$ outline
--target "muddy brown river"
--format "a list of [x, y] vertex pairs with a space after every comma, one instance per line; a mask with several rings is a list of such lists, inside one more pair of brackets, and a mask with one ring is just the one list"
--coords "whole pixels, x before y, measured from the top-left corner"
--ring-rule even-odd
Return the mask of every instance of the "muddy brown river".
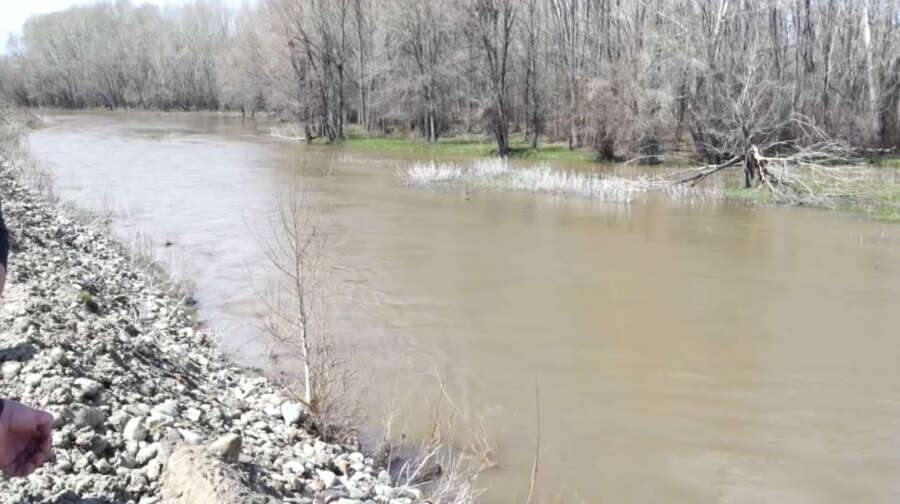
[[49, 126], [29, 135], [33, 156], [53, 171], [61, 198], [113, 217], [117, 232], [128, 239], [143, 233], [173, 270], [194, 281], [202, 315], [221, 334], [226, 351], [248, 365], [267, 367], [257, 321], [262, 308], [257, 293], [271, 273], [253, 236], [265, 228], [279, 192], [299, 173], [318, 207], [336, 269], [333, 332], [353, 341], [372, 369], [367, 407], [376, 425], [390, 404], [402, 409], [405, 429], [413, 435], [429, 422], [429, 401], [438, 395], [437, 374], [464, 415], [481, 419], [494, 444], [499, 466], [484, 473], [485, 502], [525, 502], [536, 436], [535, 383], [540, 387], [542, 449], [540, 489], [563, 502], [774, 503], [900, 502], [900, 227], [815, 210], [756, 207], [728, 201], [689, 202], [650, 196], [625, 205], [520, 193], [436, 191], [398, 186], [393, 170], [415, 160], [408, 156], [301, 145], [260, 135], [261, 127], [213, 114], [51, 114]]

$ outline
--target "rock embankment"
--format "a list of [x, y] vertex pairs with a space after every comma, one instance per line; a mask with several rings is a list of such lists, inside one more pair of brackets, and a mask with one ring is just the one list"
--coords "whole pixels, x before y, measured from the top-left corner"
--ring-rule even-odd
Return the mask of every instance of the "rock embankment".
[[6, 299], [0, 302], [0, 395], [51, 411], [55, 416], [52, 459], [28, 478], [0, 481], [0, 502], [93, 502], [126, 502], [148, 504], [159, 502], [277, 502], [361, 504], [374, 503], [411, 504], [422, 499], [419, 490], [392, 486], [390, 475], [354, 446], [325, 443], [303, 428], [308, 412], [301, 404], [289, 401], [275, 383], [232, 364], [211, 346], [209, 333], [195, 327], [182, 299], [132, 263], [123, 248], [102, 230], [76, 221], [25, 182], [20, 169], [0, 152], [0, 198], [14, 244]]

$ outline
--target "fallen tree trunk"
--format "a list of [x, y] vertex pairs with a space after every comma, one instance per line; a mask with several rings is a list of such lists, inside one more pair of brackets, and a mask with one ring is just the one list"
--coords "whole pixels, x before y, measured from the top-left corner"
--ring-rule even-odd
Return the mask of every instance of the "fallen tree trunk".
[[751, 144], [743, 155], [736, 156], [725, 162], [720, 164], [711, 166], [691, 176], [675, 182], [676, 185], [690, 183], [691, 188], [706, 178], [724, 169], [743, 163], [745, 180], [745, 188], [750, 188], [754, 179], [758, 185], [764, 183], [772, 189], [772, 181], [777, 182], [777, 178], [765, 168], [772, 158], [762, 156], [757, 146]]
[[729, 167], [736, 165], [744, 160], [744, 156], [737, 156], [721, 164], [712, 166], [703, 171], [692, 176], [675, 182], [676, 185], [690, 183], [691, 188], [707, 177]]

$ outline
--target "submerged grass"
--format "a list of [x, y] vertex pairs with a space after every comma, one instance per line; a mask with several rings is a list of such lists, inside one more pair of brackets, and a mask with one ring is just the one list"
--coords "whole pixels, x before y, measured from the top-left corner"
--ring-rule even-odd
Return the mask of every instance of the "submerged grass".
[[881, 167], [900, 168], [900, 156], [892, 156], [890, 157], [885, 157], [877, 160], [876, 164]]
[[760, 187], [750, 188], [737, 187], [735, 188], [730, 188], [725, 191], [725, 195], [729, 198], [740, 200], [752, 201], [752, 202], [769, 204], [775, 201], [772, 194]]
[[798, 197], [792, 193], [775, 194], [763, 186], [752, 188], [732, 188], [725, 191], [726, 196], [733, 199], [744, 200], [760, 204], [774, 204], [806, 206], [839, 211], [846, 214], [856, 215], [879, 221], [900, 222], [900, 183], [895, 181], [895, 172], [892, 168], [884, 171], [862, 166], [863, 167], [838, 167], [840, 179], [833, 176], [808, 177], [803, 180], [802, 186], [809, 194], [805, 197]]
[[[519, 191], [585, 198], [614, 203], [630, 203], [637, 193], [668, 189], [661, 179], [644, 177], [623, 177], [607, 174], [589, 172], [558, 170], [545, 165], [530, 167], [512, 167], [504, 157], [482, 160], [477, 160], [465, 166], [454, 163], [417, 162], [398, 170], [396, 174], [398, 181], [403, 185], [434, 188], [449, 187], [477, 188], [504, 191]], [[687, 191], [680, 189], [679, 194]]]
[[874, 220], [892, 222], [900, 222], [900, 183], [886, 183], [881, 186], [875, 192], [872, 203], [866, 210], [866, 215]]

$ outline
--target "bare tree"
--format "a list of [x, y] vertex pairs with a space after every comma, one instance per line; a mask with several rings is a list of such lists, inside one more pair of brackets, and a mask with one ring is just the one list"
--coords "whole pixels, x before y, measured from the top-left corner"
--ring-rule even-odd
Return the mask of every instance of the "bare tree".
[[511, 59], [510, 55], [517, 12], [515, 0], [469, 0], [468, 9], [470, 35], [480, 45], [483, 52], [483, 69], [487, 83], [487, 98], [483, 106], [482, 115], [496, 142], [499, 155], [504, 156], [509, 153], [509, 124], [511, 117], [511, 109], [509, 99], [509, 82]]
[[523, 101], [526, 129], [530, 129], [531, 135], [531, 148], [537, 148], [543, 125], [543, 109], [540, 80], [542, 76], [541, 74], [543, 70], [540, 65], [540, 55], [541, 47], [538, 4], [536, 0], [527, 0], [526, 10], [528, 14], [527, 23], [524, 27], [524, 46], [523, 65], [525, 69], [524, 97]]
[[276, 210], [270, 221], [269, 234], [257, 237], [262, 251], [275, 272], [275, 277], [263, 298], [268, 309], [264, 329], [270, 337], [270, 356], [284, 355], [288, 360], [297, 362], [299, 366], [299, 398], [306, 404], [317, 421], [316, 425], [322, 433], [329, 437], [344, 436], [358, 421], [360, 389], [356, 378], [359, 372], [358, 363], [354, 361], [353, 345], [347, 342], [340, 343], [329, 327], [331, 304], [328, 273], [331, 269], [326, 251], [327, 239], [318, 220], [315, 207], [308, 201], [308, 194], [299, 183], [287, 185], [288, 190], [279, 197]]
[[4, 56], [3, 93], [21, 104], [75, 108], [100, 106], [155, 108], [261, 110], [304, 125], [306, 139], [341, 140], [347, 119], [388, 134], [417, 130], [426, 141], [461, 132], [492, 136], [501, 155], [509, 151], [510, 133], [522, 128], [535, 147], [539, 136], [578, 149], [594, 149], [600, 159], [655, 159], [667, 151], [683, 148], [683, 132], [690, 132], [694, 153], [707, 162], [723, 162], [746, 149], [748, 143], [797, 142], [804, 138], [797, 117], [858, 148], [895, 148], [900, 142], [900, 3], [894, 0], [767, 0], [755, 3], [732, 0], [399, 0], [263, 0], [252, 6], [230, 10], [222, 0], [198, 0], [164, 8], [120, 2], [85, 5], [31, 18]]

